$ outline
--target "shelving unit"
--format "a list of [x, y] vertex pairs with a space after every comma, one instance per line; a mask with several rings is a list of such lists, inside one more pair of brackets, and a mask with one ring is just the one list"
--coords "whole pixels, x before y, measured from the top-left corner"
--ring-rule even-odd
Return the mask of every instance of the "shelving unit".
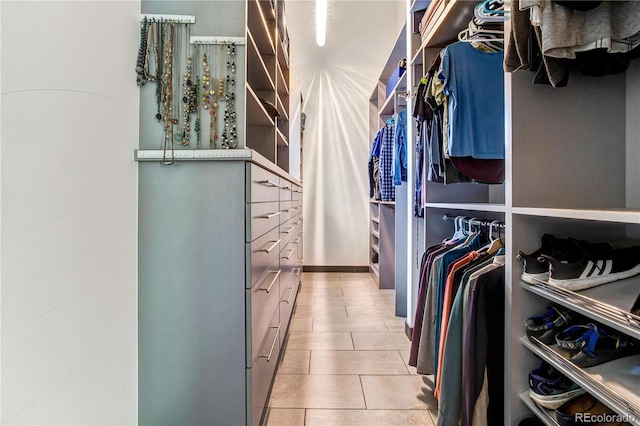
[[[141, 11], [159, 14], [178, 12], [196, 17], [190, 35], [204, 44], [230, 40], [236, 45], [235, 104], [238, 149], [208, 149], [210, 144], [184, 146], [177, 144], [166, 152], [160, 144], [163, 128], [155, 121], [156, 107], [155, 85], [147, 84], [140, 89], [140, 144], [135, 153], [139, 174], [139, 200], [138, 351], [140, 357], [137, 424], [261, 425], [301, 281], [303, 259], [302, 174], [302, 129], [290, 132], [291, 122], [300, 122], [301, 106], [293, 114], [290, 109], [289, 57], [283, 0], [250, 0], [221, 2], [142, 0]], [[161, 162], [167, 156], [175, 160], [170, 167]], [[270, 111], [269, 104], [278, 112]]]
[[[442, 222], [442, 215], [462, 215], [506, 222], [506, 254], [505, 322], [507, 327], [505, 343], [506, 381], [504, 408], [505, 424], [516, 425], [524, 418], [535, 415], [548, 425], [557, 425], [554, 413], [539, 408], [528, 398], [528, 373], [542, 358], [562, 371], [619, 414], [634, 414], [637, 422], [640, 403], [640, 375], [624, 373], [640, 363], [638, 357], [624, 358], [601, 367], [577, 368], [550, 348], [534, 344], [524, 337], [526, 318], [542, 313], [550, 302], [557, 303], [636, 339], [640, 337], [638, 317], [629, 313], [630, 307], [640, 291], [640, 278], [636, 277], [578, 292], [570, 292], [542, 283], [534, 285], [520, 283], [522, 266], [516, 259], [517, 250], [531, 253], [540, 247], [540, 237], [547, 232], [559, 238], [573, 237], [593, 242], [640, 241], [640, 120], [640, 61], [634, 60], [624, 74], [592, 78], [573, 73], [566, 88], [557, 88], [532, 84], [533, 74], [527, 71], [505, 74], [505, 183], [501, 185], [458, 184], [446, 185], [426, 182], [425, 219], [414, 219], [411, 210], [400, 212], [401, 202], [396, 198], [396, 217], [406, 224], [407, 231], [396, 226], [397, 241], [415, 237], [416, 228], [424, 239], [415, 243], [414, 253], [395, 252], [405, 260], [399, 268], [411, 270], [408, 293], [409, 309], [415, 310], [417, 287], [415, 259], [421, 257], [426, 247], [439, 242], [451, 235], [452, 228]], [[404, 29], [407, 63], [406, 88], [414, 96], [419, 82], [442, 47], [457, 40], [457, 34], [470, 22], [476, 2], [448, 0], [425, 39]], [[379, 83], [371, 98], [371, 110], [390, 112], [393, 102], [384, 97], [384, 85]], [[408, 14], [425, 8], [430, 2], [414, 1], [409, 7]], [[409, 133], [408, 147], [415, 146], [415, 133]], [[509, 34], [511, 24], [507, 20], [504, 34]], [[416, 311], [407, 314], [408, 326]], [[415, 162], [415, 151], [411, 151], [410, 162]], [[388, 63], [396, 62], [393, 51]], [[407, 129], [415, 129], [411, 118]]]

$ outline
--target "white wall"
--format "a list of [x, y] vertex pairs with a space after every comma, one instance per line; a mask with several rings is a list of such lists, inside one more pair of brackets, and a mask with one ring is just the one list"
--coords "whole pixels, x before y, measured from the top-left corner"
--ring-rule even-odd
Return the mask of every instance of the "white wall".
[[137, 423], [137, 168], [132, 159], [138, 136], [138, 96], [134, 70], [138, 43], [139, 1], [72, 1], [1, 2], [1, 188], [1, 381], [1, 420], [3, 424], [133, 424]]
[[305, 265], [369, 265], [369, 226], [368, 177], [367, 164], [370, 144], [368, 127], [369, 117], [368, 101], [401, 27], [403, 20], [404, 1], [367, 1], [329, 0], [326, 46], [318, 47], [315, 42], [315, 1], [291, 0], [287, 2], [287, 13], [291, 42], [291, 73], [292, 85], [301, 88], [305, 101], [304, 111], [307, 115], [303, 156]]

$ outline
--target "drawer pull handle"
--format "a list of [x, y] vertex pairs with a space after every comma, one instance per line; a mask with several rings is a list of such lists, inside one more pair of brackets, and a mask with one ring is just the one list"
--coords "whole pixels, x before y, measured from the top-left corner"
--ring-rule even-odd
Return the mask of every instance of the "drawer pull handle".
[[257, 218], [270, 219], [276, 216], [281, 214], [283, 212], [278, 211], [273, 213], [260, 216], [257, 216]]
[[287, 304], [290, 304], [293, 293], [294, 288], [292, 287], [290, 287], [290, 293], [288, 299], [286, 301]]
[[284, 256], [281, 257], [284, 259], [288, 259], [286, 260], [290, 259], [290, 258], [294, 251], [294, 249], [290, 249], [288, 255]]
[[284, 186], [280, 187], [285, 190], [293, 191], [291, 187]]
[[277, 239], [279, 240], [273, 242], [273, 243], [270, 247], [265, 249], [265, 248], [260, 249], [259, 251], [263, 251], [264, 252], [269, 253], [280, 243], [281, 239]]
[[294, 207], [295, 208], [291, 208], [283, 210], [283, 212], [287, 212], [288, 213], [292, 211], [298, 209]]
[[288, 234], [292, 233], [290, 232], [294, 229], [293, 225], [292, 227], [290, 227], [283, 231], [283, 233]]
[[266, 186], [273, 187], [282, 188], [282, 186], [278, 184], [267, 179], [268, 180], [258, 181], [258, 183]]
[[294, 272], [293, 276], [297, 277], [299, 276], [301, 271], [301, 267], [296, 267], [298, 268], [294, 268]]
[[275, 345], [279, 338], [280, 328], [281, 328], [281, 324], [280, 324], [276, 327], [270, 327], [272, 328], [276, 328], [277, 330], [269, 352], [268, 355], [262, 355], [259, 357], [263, 358], [266, 358], [269, 363], [275, 347]]
[[299, 244], [300, 240], [300, 238], [295, 239], [297, 240], [292, 241], [292, 244]]
[[278, 271], [270, 271], [270, 273], [275, 273], [275, 275], [272, 281], [268, 287], [269, 288], [261, 288], [258, 290], [266, 291], [264, 292], [268, 293], [272, 290], [271, 289], [277, 280], [281, 272], [280, 268]]

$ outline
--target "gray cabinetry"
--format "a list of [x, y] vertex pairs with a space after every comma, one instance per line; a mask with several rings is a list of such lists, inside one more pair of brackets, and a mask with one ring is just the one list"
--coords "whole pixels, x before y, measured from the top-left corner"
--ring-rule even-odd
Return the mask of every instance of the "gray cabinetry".
[[156, 161], [140, 162], [139, 329], [139, 420], [141, 424], [172, 424], [243, 425], [260, 423], [300, 283], [302, 230], [301, 200], [292, 200], [292, 190], [301, 191], [300, 183], [252, 150], [238, 150], [238, 156], [208, 161], [181, 161], [168, 168]]

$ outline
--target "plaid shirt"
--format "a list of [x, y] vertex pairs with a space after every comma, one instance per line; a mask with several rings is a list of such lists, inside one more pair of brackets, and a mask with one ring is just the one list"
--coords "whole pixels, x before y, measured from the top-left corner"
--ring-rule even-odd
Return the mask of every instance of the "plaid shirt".
[[387, 124], [383, 129], [382, 143], [380, 157], [380, 179], [381, 201], [395, 201], [395, 189], [393, 180], [394, 158], [394, 136], [395, 130], [394, 125]]

